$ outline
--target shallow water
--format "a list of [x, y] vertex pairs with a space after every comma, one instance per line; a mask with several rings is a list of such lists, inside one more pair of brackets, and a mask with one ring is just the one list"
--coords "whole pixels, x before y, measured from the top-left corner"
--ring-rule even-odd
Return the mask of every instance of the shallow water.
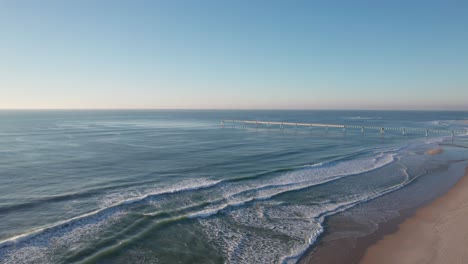
[[[413, 133], [403, 136], [397, 132], [387, 132], [383, 138], [375, 131], [366, 131], [363, 136], [359, 131], [332, 129], [327, 133], [321, 128], [289, 128], [283, 131], [274, 126], [246, 127], [219, 126], [221, 119], [252, 119], [277, 121], [334, 123], [351, 125], [464, 129], [463, 123], [468, 117], [466, 112], [324, 111], [134, 111], [0, 111], [0, 263], [224, 263], [250, 263], [295, 262], [324, 230], [323, 223], [327, 217], [410, 185], [426, 175], [433, 158], [423, 154], [425, 149], [433, 147], [444, 140], [450, 140], [447, 135], [437, 134], [426, 136]], [[445, 152], [437, 157], [442, 165], [453, 159], [465, 158], [463, 149]]]

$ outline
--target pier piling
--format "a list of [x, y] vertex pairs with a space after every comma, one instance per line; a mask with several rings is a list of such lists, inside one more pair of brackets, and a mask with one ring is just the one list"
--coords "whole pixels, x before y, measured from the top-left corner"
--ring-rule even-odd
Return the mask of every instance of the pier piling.
[[325, 127], [325, 133], [328, 134], [330, 128], [341, 128], [344, 134], [349, 129], [359, 129], [362, 135], [367, 130], [378, 130], [380, 135], [383, 136], [385, 135], [385, 130], [396, 131], [401, 131], [401, 135], [406, 135], [409, 131], [413, 132], [424, 133], [425, 136], [428, 137], [430, 133], [444, 133], [452, 136], [453, 137], [458, 134], [462, 134], [464, 135], [468, 134], [468, 130], [461, 131], [461, 130], [434, 129], [422, 128], [399, 128], [387, 127], [365, 126], [348, 125], [340, 124], [333, 124], [311, 123], [285, 122], [269, 121], [247, 120], [221, 120], [221, 127], [224, 128], [227, 122], [232, 123], [233, 128], [237, 122], [245, 129], [249, 124], [255, 124], [255, 126], [258, 130], [260, 124], [267, 125], [267, 128], [269, 128], [273, 125], [279, 125], [280, 129], [284, 130], [286, 126], [294, 126], [295, 130], [301, 127], [307, 127], [311, 129], [314, 127]]

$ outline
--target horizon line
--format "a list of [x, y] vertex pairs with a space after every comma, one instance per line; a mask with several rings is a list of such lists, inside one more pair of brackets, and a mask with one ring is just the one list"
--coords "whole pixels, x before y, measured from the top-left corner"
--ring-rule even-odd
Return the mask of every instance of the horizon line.
[[0, 108], [0, 111], [91, 111], [116, 111], [121, 110], [136, 111], [167, 110], [182, 111], [187, 110], [210, 111], [277, 111], [419, 111], [423, 112], [436, 111], [468, 112], [468, 109], [442, 109], [438, 108], [430, 109], [382, 109], [358, 108]]

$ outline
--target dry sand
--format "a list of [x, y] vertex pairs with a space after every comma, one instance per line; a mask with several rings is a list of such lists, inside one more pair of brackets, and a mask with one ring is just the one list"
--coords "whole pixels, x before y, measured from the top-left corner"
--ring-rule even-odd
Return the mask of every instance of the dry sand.
[[361, 261], [362, 264], [410, 264], [424, 264], [428, 263], [447, 264], [464, 264], [468, 263], [468, 167], [465, 174], [447, 194], [439, 198], [429, 205], [418, 210], [414, 216], [408, 219], [401, 224], [397, 232], [386, 236], [381, 240], [372, 246], [368, 248], [364, 256]]

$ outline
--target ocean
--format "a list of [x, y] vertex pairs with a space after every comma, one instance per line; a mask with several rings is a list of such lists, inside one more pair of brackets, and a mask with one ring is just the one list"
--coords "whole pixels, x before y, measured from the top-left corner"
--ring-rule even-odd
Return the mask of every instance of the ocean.
[[[400, 210], [421, 204], [443, 193], [462, 176], [468, 156], [466, 135], [430, 134], [426, 137], [423, 132], [411, 132], [403, 135], [398, 131], [387, 131], [383, 137], [375, 130], [366, 130], [363, 135], [360, 130], [331, 128], [326, 132], [324, 128], [286, 127], [283, 131], [277, 126], [234, 125], [227, 122], [223, 128], [220, 120], [227, 119], [305, 122], [385, 127], [430, 128], [465, 130], [468, 122], [468, 112], [386, 111], [177, 110], [2, 110], [0, 116], [0, 263], [296, 263], [319, 244], [334, 237], [360, 237], [378, 228], [378, 224], [398, 215]], [[339, 215], [364, 226], [351, 230], [336, 220]], [[444, 145], [443, 154], [431, 156], [423, 152]]]

